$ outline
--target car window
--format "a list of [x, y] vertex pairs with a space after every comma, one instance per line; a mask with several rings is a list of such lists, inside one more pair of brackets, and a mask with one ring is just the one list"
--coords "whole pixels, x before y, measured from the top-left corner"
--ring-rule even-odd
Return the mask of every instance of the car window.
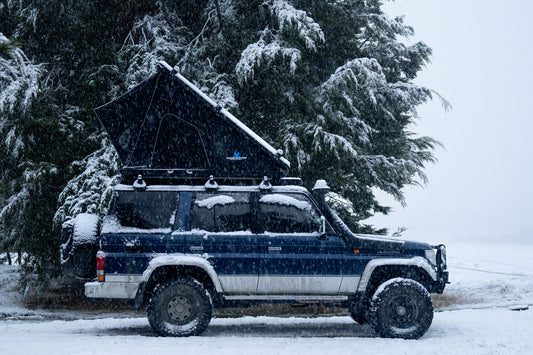
[[118, 226], [145, 229], [171, 228], [173, 225], [178, 203], [178, 196], [177, 192], [163, 191], [144, 191], [140, 192], [134, 191], [121, 191], [115, 193], [113, 204], [109, 215], [120, 225]]
[[249, 194], [245, 193], [197, 193], [192, 203], [190, 219], [190, 230], [197, 229], [215, 232], [249, 231], [251, 228], [251, 215]]
[[259, 200], [259, 214], [265, 232], [280, 233], [310, 233], [319, 232], [321, 223], [319, 213], [306, 195], [302, 194], [292, 193], [280, 194], [274, 193], [261, 196]]

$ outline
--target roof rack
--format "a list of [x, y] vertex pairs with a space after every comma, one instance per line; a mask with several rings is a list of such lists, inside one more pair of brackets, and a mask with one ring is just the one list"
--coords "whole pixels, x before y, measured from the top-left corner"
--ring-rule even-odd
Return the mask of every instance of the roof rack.
[[122, 175], [124, 181], [133, 181], [138, 175], [142, 175], [144, 180], [153, 180], [166, 183], [203, 182], [212, 175], [218, 180], [247, 184], [262, 180], [263, 176], [268, 176], [276, 184], [287, 175], [290, 164], [282, 155], [282, 151], [274, 148], [229, 112], [222, 108], [165, 62], [159, 62], [158, 72], [118, 98], [94, 110], [106, 130], [123, 164]]

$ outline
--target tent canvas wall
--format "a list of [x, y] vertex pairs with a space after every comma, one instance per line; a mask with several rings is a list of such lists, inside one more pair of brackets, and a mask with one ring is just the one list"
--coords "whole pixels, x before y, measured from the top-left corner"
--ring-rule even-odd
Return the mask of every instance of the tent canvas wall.
[[224, 110], [165, 62], [161, 62], [157, 73], [115, 100], [95, 109], [96, 114], [109, 135], [123, 164], [122, 174], [126, 178], [141, 174], [146, 177], [156, 177], [174, 179], [203, 179], [212, 175], [216, 178], [243, 180], [256, 180], [266, 176], [276, 181], [287, 175], [290, 163], [281, 156], [282, 152], [275, 149], [226, 110]]

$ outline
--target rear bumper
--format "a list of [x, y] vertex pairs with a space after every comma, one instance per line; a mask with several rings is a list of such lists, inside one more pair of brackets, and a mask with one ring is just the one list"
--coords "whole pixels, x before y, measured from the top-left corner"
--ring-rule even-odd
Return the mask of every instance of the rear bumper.
[[85, 284], [85, 296], [89, 298], [117, 299], [134, 299], [137, 293], [139, 287], [139, 283], [135, 282], [89, 282]]

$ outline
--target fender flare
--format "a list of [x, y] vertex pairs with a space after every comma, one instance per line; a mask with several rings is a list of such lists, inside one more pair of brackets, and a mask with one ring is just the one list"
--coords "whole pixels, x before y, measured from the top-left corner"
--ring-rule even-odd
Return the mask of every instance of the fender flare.
[[394, 258], [374, 259], [369, 262], [366, 266], [361, 276], [357, 290], [359, 292], [365, 292], [367, 286], [374, 271], [377, 267], [384, 266], [413, 266], [421, 269], [425, 271], [433, 280], [433, 281], [437, 281], [437, 274], [435, 270], [427, 260], [419, 256], [407, 259]]
[[222, 293], [223, 291], [221, 284], [213, 267], [205, 256], [197, 256], [182, 254], [170, 254], [168, 255], [158, 256], [152, 259], [143, 273], [141, 279], [141, 283], [147, 283], [150, 279], [154, 271], [161, 267], [168, 266], [191, 266], [198, 267], [205, 271], [211, 279], [217, 292]]

